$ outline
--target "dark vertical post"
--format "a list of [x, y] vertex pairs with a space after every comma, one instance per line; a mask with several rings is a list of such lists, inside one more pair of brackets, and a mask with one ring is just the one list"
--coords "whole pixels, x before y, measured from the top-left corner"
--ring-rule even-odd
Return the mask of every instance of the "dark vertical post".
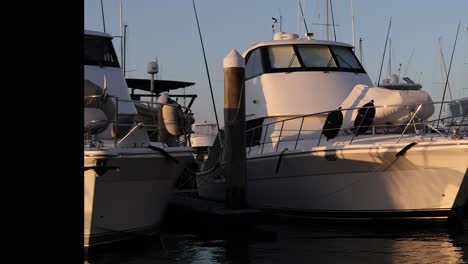
[[245, 131], [246, 127], [245, 120], [245, 64], [244, 59], [236, 50], [232, 50], [224, 59], [224, 115], [225, 125], [224, 152], [226, 164], [226, 171], [225, 175], [226, 181], [226, 207], [230, 209], [242, 209], [246, 207], [246, 152]]

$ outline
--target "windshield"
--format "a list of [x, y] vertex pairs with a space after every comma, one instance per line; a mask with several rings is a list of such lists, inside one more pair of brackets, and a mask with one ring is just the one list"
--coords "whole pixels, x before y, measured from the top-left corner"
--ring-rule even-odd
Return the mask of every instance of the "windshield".
[[268, 57], [270, 64], [270, 68], [271, 72], [309, 71], [334, 71], [357, 72], [366, 73], [350, 48], [350, 47], [323, 45], [300, 44], [298, 45], [277, 45], [268, 47]]
[[280, 68], [294, 68], [301, 67], [301, 66], [297, 58], [297, 56], [294, 50], [292, 45], [282, 45], [284, 46], [279, 46], [269, 47], [268, 51], [271, 65], [271, 68], [275, 69]]
[[359, 63], [350, 48], [346, 47], [338, 46], [331, 46], [331, 48], [337, 59], [340, 66], [341, 67], [343, 68], [360, 69], [361, 67]]
[[328, 46], [323, 46], [301, 45], [297, 45], [297, 49], [298, 49], [302, 59], [305, 67], [323, 67], [330, 68], [328, 67], [336, 68], [337, 66], [332, 55]]
[[112, 41], [110, 38], [101, 37], [97, 36], [86, 36], [85, 34], [84, 41], [84, 65], [92, 65], [114, 67], [120, 67], [116, 54], [113, 48]]

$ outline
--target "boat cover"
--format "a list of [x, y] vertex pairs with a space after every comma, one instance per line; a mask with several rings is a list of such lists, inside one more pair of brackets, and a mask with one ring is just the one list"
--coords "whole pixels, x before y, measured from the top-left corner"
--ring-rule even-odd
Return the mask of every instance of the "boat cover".
[[[417, 122], [428, 119], [434, 112], [434, 105], [432, 104], [432, 100], [427, 92], [420, 90], [394, 90], [378, 87], [370, 87], [366, 85], [356, 85], [345, 100], [340, 105], [343, 109], [360, 107], [372, 100], [374, 100], [374, 104], [376, 107], [376, 112], [374, 120], [374, 125], [394, 125], [407, 123], [411, 118], [411, 112], [416, 110], [420, 104], [424, 104], [416, 115], [417, 119]], [[343, 111], [344, 118], [343, 125], [344, 128], [352, 127], [357, 113], [356, 109], [355, 111]], [[380, 106], [387, 106], [385, 107], [378, 107]]]

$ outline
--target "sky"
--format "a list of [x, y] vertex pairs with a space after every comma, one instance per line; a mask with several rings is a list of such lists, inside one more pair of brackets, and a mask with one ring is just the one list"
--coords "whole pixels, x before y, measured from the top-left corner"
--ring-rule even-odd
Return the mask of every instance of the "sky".
[[[468, 97], [468, 0], [354, 0], [355, 40], [358, 47], [358, 40], [362, 39], [363, 53], [363, 65], [374, 83], [377, 83], [390, 17], [393, 21], [390, 28], [392, 73], [407, 72], [407, 76], [422, 84], [424, 90], [429, 93], [434, 101], [442, 100], [443, 87], [441, 75], [441, 66], [439, 42], [440, 37], [446, 65], [448, 72], [459, 20], [461, 23], [449, 79], [450, 94], [447, 90], [446, 99]], [[186, 89], [185, 93], [199, 95], [192, 107], [197, 123], [214, 123], [215, 118], [200, 40], [193, 8], [192, 0], [123, 0], [123, 23], [127, 25], [127, 49], [126, 78], [151, 78], [146, 71], [146, 65], [157, 57], [160, 70], [156, 78], [160, 79], [193, 82], [197, 84]], [[300, 19], [298, 0], [195, 0], [219, 121], [223, 124], [223, 84], [223, 58], [234, 48], [241, 54], [253, 43], [272, 39], [272, 17], [282, 18], [282, 32], [305, 34], [304, 23]], [[352, 23], [351, 0], [334, 0], [332, 3], [337, 41], [352, 44]], [[325, 0], [301, 0], [308, 31], [314, 32], [316, 39], [326, 39], [325, 27], [321, 24], [325, 24]], [[84, 0], [84, 29], [103, 31], [103, 22], [101, 8], [101, 0]], [[120, 36], [120, 0], [103, 0], [106, 32], [114, 36]], [[388, 70], [388, 52], [382, 72], [382, 79], [386, 78]], [[120, 58], [120, 38], [114, 38], [114, 45]], [[173, 92], [181, 95], [182, 90]]]

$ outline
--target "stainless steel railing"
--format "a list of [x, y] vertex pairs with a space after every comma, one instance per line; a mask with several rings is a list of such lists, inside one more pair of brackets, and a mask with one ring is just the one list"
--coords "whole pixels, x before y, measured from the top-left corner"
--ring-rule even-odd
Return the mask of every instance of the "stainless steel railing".
[[[138, 123], [139, 127], [144, 127], [146, 131], [152, 131], [155, 133], [159, 132], [156, 113], [157, 113], [158, 106], [171, 106], [180, 108], [185, 115], [192, 115], [191, 109], [177, 104], [141, 101], [121, 99], [115, 96], [107, 95], [91, 95], [87, 96], [84, 96], [84, 108], [97, 108], [101, 110], [106, 114], [107, 120], [92, 120], [88, 122], [100, 122], [104, 121], [111, 125], [113, 130], [112, 134], [112, 138], [114, 142], [114, 147], [116, 147], [119, 138], [123, 138], [123, 136], [119, 137], [118, 134], [119, 128], [128, 128], [134, 126], [133, 117], [129, 119], [127, 115], [119, 113], [119, 106], [123, 103], [128, 103], [144, 105], [151, 114], [151, 119], [153, 120], [153, 124]], [[187, 143], [189, 140], [190, 131], [182, 134]], [[85, 131], [85, 144], [90, 141], [93, 135], [87, 135]], [[131, 123], [122, 123], [120, 120], [130, 119]]]
[[[275, 153], [279, 150], [280, 144], [288, 142], [288, 147], [297, 150], [300, 140], [318, 140], [317, 146], [320, 146], [320, 142], [324, 131], [322, 127], [329, 113], [337, 109], [299, 116], [291, 117], [276, 121], [271, 122], [254, 127], [246, 131], [247, 153], [249, 154], [254, 147], [258, 153], [264, 153], [265, 146], [271, 144]], [[425, 104], [413, 105], [390, 105], [374, 106], [375, 110], [396, 108], [409, 110], [408, 115], [405, 122], [388, 124], [376, 124], [372, 122], [369, 134], [393, 134], [400, 135], [395, 143], [398, 143], [405, 134], [432, 135], [436, 133], [447, 138], [451, 128], [455, 127], [466, 136], [468, 132], [468, 122], [467, 111], [458, 115], [447, 115], [439, 119], [425, 120], [421, 120], [418, 116], [422, 108], [431, 105], [435, 108], [443, 102], [434, 102]], [[349, 121], [353, 121], [348, 118], [347, 123], [340, 126], [337, 138], [352, 135], [348, 144], [352, 144], [354, 139], [358, 134], [359, 126], [349, 126]], [[355, 107], [355, 108], [340, 109], [344, 116], [355, 116], [360, 109], [373, 108], [371, 107]], [[315, 125], [308, 125], [308, 123], [322, 124], [319, 126]], [[295, 128], [295, 124], [299, 124], [299, 129]], [[450, 103], [457, 103], [457, 101]]]

